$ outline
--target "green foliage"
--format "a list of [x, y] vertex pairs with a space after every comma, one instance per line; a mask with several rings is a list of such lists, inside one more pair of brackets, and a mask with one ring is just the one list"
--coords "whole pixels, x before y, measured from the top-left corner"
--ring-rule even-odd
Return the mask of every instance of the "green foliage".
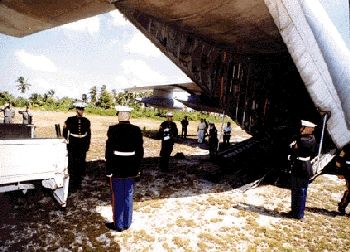
[[107, 91], [106, 86], [107, 85], [102, 85], [101, 90], [101, 92], [98, 100], [96, 104], [98, 106], [105, 109], [109, 109], [113, 107], [114, 105], [113, 98], [111, 94]]
[[90, 99], [91, 103], [96, 104], [97, 100], [97, 88], [98, 87], [94, 86], [90, 89], [89, 95], [90, 93]]
[[[167, 119], [165, 115], [168, 110], [163, 109], [143, 108], [140, 107], [140, 103], [135, 98], [149, 96], [150, 92], [143, 92], [138, 94], [127, 92], [123, 92], [117, 93], [116, 90], [108, 91], [106, 85], [102, 85], [100, 94], [97, 98], [97, 87], [95, 86], [90, 89], [90, 102], [87, 101], [87, 95], [82, 93], [82, 97], [88, 104], [85, 110], [86, 114], [91, 114], [105, 116], [115, 116], [116, 112], [113, 105], [127, 105], [133, 107], [132, 118], [148, 118], [160, 121]], [[29, 104], [34, 108], [39, 110], [56, 111], [66, 111], [74, 108], [73, 104], [75, 100], [69, 97], [58, 98], [54, 97], [55, 91], [52, 89], [43, 94], [35, 93], [31, 94], [28, 99], [21, 97], [15, 97], [7, 92], [0, 92], [0, 105], [3, 105], [7, 102], [12, 102], [15, 107], [24, 107]], [[198, 112], [194, 111], [190, 112], [182, 111], [173, 111], [174, 121], [181, 121], [186, 115], [189, 121], [200, 121], [201, 118], [205, 118], [208, 122], [221, 122], [221, 117], [210, 115], [207, 113]]]
[[68, 97], [64, 97], [56, 101], [57, 106], [65, 110], [67, 110], [72, 107], [73, 107], [73, 99]]
[[[221, 122], [221, 118], [220, 116], [208, 115], [210, 114], [194, 111], [188, 112], [179, 110], [177, 111], [173, 111], [173, 120], [176, 121], [180, 121], [185, 117], [183, 116], [187, 116], [189, 121], [197, 121], [199, 122], [201, 118], [205, 119], [209, 122]], [[134, 106], [134, 110], [132, 112], [132, 118], [143, 118], [145, 117], [161, 121], [165, 120], [166, 118], [165, 113], [166, 115], [167, 110], [157, 109], [146, 108], [144, 109], [136, 108]]]
[[105, 109], [100, 107], [90, 104], [85, 108], [85, 111], [87, 114], [91, 114], [105, 116], [115, 116], [116, 114], [116, 112], [114, 108]]
[[32, 105], [35, 106], [42, 106], [44, 103], [44, 96], [38, 93], [34, 93], [30, 95], [29, 99]]
[[126, 105], [134, 107], [140, 106], [137, 104], [136, 97], [135, 93], [131, 93], [126, 91], [127, 92], [122, 92], [118, 93], [115, 97], [116, 104], [118, 105], [122, 105], [122, 106]]
[[5, 103], [14, 101], [15, 99], [15, 97], [11, 94], [6, 91], [2, 92], [0, 92], [0, 105], [4, 105]]
[[26, 98], [22, 97], [18, 97], [14, 99], [13, 103], [15, 104], [12, 104], [16, 107], [26, 107], [24, 106], [29, 105], [29, 101]]
[[86, 103], [88, 102], [87, 99], [87, 94], [82, 94], [82, 101]]
[[46, 94], [47, 94], [48, 97], [53, 97], [55, 93], [55, 90], [51, 89], [49, 90], [48, 90]]

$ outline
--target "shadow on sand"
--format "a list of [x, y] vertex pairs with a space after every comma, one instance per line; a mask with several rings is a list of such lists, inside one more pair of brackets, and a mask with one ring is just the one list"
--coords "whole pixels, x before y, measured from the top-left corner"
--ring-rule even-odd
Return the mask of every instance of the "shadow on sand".
[[[278, 218], [286, 218], [286, 213], [284, 212], [278, 212], [274, 210], [266, 209], [266, 208], [262, 206], [258, 206], [250, 204], [245, 203], [241, 203], [238, 205], [234, 205], [233, 207], [239, 210], [253, 212], [267, 216]], [[305, 211], [308, 212], [326, 216], [331, 217], [341, 216], [338, 212], [334, 211], [330, 211], [326, 209], [317, 208], [313, 207], [306, 207]]]

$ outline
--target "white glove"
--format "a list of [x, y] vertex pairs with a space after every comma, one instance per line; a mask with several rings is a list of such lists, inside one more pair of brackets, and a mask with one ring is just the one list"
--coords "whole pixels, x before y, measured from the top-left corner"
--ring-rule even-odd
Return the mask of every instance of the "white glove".
[[295, 140], [288, 146], [291, 148], [296, 144], [296, 140]]

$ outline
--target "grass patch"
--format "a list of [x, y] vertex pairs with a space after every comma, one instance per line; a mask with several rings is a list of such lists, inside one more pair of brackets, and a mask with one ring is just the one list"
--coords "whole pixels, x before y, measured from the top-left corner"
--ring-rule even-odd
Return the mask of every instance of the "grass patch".
[[191, 219], [186, 219], [182, 217], [179, 217], [176, 221], [176, 225], [180, 227], [195, 227], [197, 226], [196, 222]]
[[145, 241], [150, 242], [154, 242], [155, 240], [155, 238], [151, 235], [150, 235], [144, 230], [139, 230], [141, 231], [137, 231], [133, 232], [133, 239], [137, 242], [143, 242]]
[[184, 249], [187, 249], [189, 247], [190, 241], [187, 239], [174, 236], [172, 240], [174, 244], [178, 247], [180, 247]]

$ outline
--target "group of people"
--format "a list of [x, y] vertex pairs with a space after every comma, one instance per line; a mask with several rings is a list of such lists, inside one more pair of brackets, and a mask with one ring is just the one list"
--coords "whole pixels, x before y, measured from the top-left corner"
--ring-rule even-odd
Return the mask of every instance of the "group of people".
[[[6, 103], [4, 106], [4, 108], [0, 109], [0, 112], [3, 112], [3, 123], [10, 124], [14, 122], [15, 115], [15, 111], [13, 107], [12, 109], [11, 103]], [[22, 115], [22, 123], [25, 124], [32, 124], [32, 114], [29, 110], [29, 105], [27, 105], [25, 110], [22, 111], [18, 111], [18, 113]]]
[[[113, 222], [105, 224], [107, 228], [120, 232], [129, 228], [132, 220], [133, 206], [133, 194], [135, 179], [139, 173], [141, 161], [144, 154], [142, 133], [140, 127], [130, 124], [131, 108], [126, 106], [119, 106], [116, 108], [119, 123], [109, 127], [107, 133], [106, 150], [105, 154], [106, 162], [106, 174], [111, 190], [112, 200]], [[68, 117], [63, 126], [63, 137], [67, 140], [68, 158], [68, 169], [70, 177], [70, 191], [75, 191], [81, 187], [82, 179], [85, 173], [86, 167], [85, 163], [87, 150], [89, 150], [91, 138], [91, 123], [83, 114], [87, 103], [81, 102], [75, 102], [76, 112], [75, 116]]]
[[[205, 141], [206, 136], [209, 136], [209, 140], [210, 142], [210, 138], [213, 137], [213, 132], [216, 132], [217, 135], [217, 132], [216, 127], [214, 123], [209, 123], [205, 120], [207, 119], [200, 119], [200, 122], [197, 128], [198, 143], [204, 143]], [[228, 146], [230, 142], [231, 134], [232, 131], [231, 122], [227, 122], [226, 126], [224, 126], [223, 131], [223, 144], [224, 146]], [[212, 132], [209, 131], [212, 130]], [[214, 129], [215, 127], [215, 131]]]
[[[139, 127], [130, 123], [131, 108], [124, 106], [117, 106], [117, 114], [119, 123], [109, 127], [107, 133], [106, 150], [105, 154], [106, 162], [106, 175], [110, 184], [112, 199], [113, 222], [105, 224], [108, 228], [120, 232], [129, 228], [132, 222], [133, 206], [133, 197], [135, 178], [139, 175], [141, 163], [144, 155], [143, 140], [142, 133]], [[300, 219], [304, 218], [304, 213], [307, 195], [307, 190], [312, 173], [311, 159], [316, 156], [317, 148], [317, 143], [313, 132], [316, 125], [308, 121], [301, 121], [300, 134], [290, 145], [291, 154], [290, 155], [292, 180], [291, 197], [291, 210], [288, 214], [289, 217]], [[89, 148], [91, 136], [90, 121], [83, 116], [85, 104], [81, 103], [76, 103], [76, 108], [77, 112], [76, 116], [68, 117], [64, 125], [63, 136], [68, 140], [68, 146], [69, 172], [73, 190], [81, 186], [82, 177], [85, 171], [85, 163], [86, 153]], [[169, 167], [169, 158], [173, 149], [174, 142], [174, 138], [178, 136], [178, 130], [176, 125], [173, 121], [173, 114], [169, 111], [166, 115], [167, 119], [161, 123], [158, 133], [161, 139], [161, 145], [159, 167], [162, 171], [168, 171]], [[350, 201], [350, 144], [340, 152], [337, 158], [337, 167], [342, 170], [342, 175], [346, 178], [347, 188], [337, 210], [344, 215], [346, 207]], [[217, 131], [215, 126], [212, 122], [209, 126], [209, 141], [210, 149], [215, 151], [217, 147]], [[186, 137], [183, 130], [181, 136]], [[226, 128], [230, 128], [230, 123], [228, 123]]]
[[[106, 162], [106, 174], [110, 184], [112, 199], [113, 219], [113, 223], [106, 223], [106, 226], [111, 229], [120, 232], [129, 228], [132, 220], [133, 204], [133, 194], [135, 179], [139, 175], [141, 162], [144, 154], [142, 133], [139, 127], [130, 123], [131, 108], [126, 106], [118, 106], [116, 109], [119, 123], [109, 127], [107, 133], [106, 150], [105, 154]], [[86, 168], [85, 166], [86, 154], [89, 149], [91, 138], [91, 122], [83, 115], [86, 104], [82, 102], [75, 102], [76, 115], [67, 118], [64, 124], [63, 131], [63, 137], [67, 140], [68, 158], [68, 169], [70, 177], [70, 190], [71, 192], [81, 188], [82, 179], [85, 173]], [[162, 122], [159, 128], [158, 135], [161, 140], [161, 146], [159, 162], [159, 167], [161, 171], [165, 172], [169, 171], [169, 159], [173, 149], [175, 139], [178, 135], [178, 129], [176, 124], [173, 120], [173, 115], [171, 111], [166, 114], [166, 120]], [[209, 141], [211, 149], [216, 150], [217, 143], [217, 131], [215, 126], [212, 122], [209, 126]], [[188, 122], [186, 116], [182, 122], [182, 130], [181, 137], [187, 138], [187, 130]]]

